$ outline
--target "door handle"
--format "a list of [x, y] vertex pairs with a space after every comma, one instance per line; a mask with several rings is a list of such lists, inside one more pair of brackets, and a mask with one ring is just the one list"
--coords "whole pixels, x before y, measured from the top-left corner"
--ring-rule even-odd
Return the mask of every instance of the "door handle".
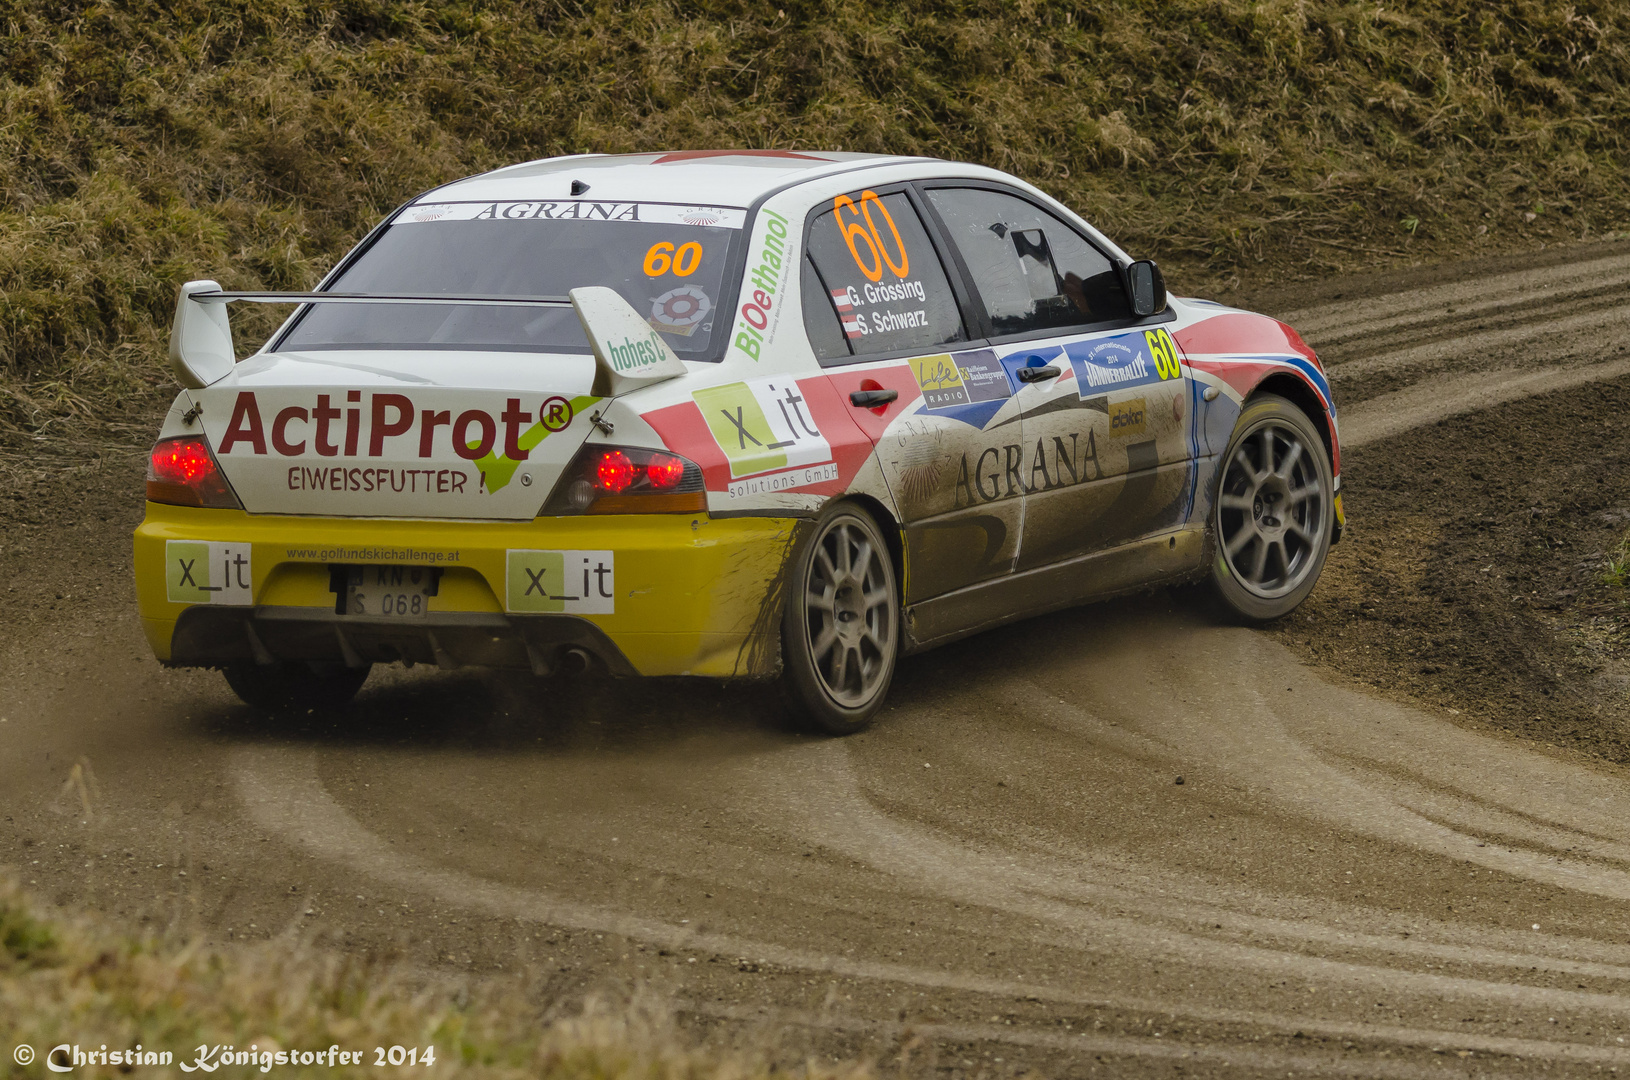
[[1037, 382], [1055, 378], [1061, 374], [1061, 369], [1055, 365], [1047, 365], [1039, 367], [1023, 367], [1015, 369], [1015, 373], [1020, 382], [1027, 383]]
[[898, 399], [899, 393], [896, 389], [876, 389], [874, 390], [860, 390], [852, 392], [849, 396], [852, 406], [860, 408], [871, 408], [885, 405]]

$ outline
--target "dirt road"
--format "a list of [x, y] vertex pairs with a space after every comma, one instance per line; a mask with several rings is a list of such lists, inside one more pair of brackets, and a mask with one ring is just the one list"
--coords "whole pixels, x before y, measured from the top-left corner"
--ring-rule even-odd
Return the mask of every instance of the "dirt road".
[[[1531, 604], [1550, 562], [1578, 578], [1582, 552], [1630, 524], [1629, 248], [1604, 247], [1338, 284], [1254, 301], [1291, 319], [1329, 362], [1342, 410], [1352, 535], [1304, 614], [1267, 633], [1215, 626], [1164, 594], [1042, 618], [908, 661], [875, 730], [840, 741], [788, 734], [763, 691], [688, 685], [566, 686], [424, 669], [376, 673], [349, 717], [268, 723], [238, 706], [216, 674], [160, 671], [139, 639], [128, 572], [128, 531], [139, 515], [140, 452], [41, 444], [6, 451], [12, 494], [0, 533], [6, 619], [0, 629], [0, 859], [42, 896], [134, 924], [237, 939], [302, 933], [474, 976], [526, 970], [541, 998], [646, 982], [670, 996], [701, 1033], [778, 1045], [785, 1058], [858, 1053], [938, 1074], [1476, 1076], [1630, 1069], [1630, 802], [1622, 653], [1583, 615]], [[1551, 676], [1523, 672], [1572, 663], [1565, 725], [1532, 714]], [[1462, 517], [1491, 518], [1474, 558], [1455, 529]], [[1545, 519], [1569, 525], [1539, 554], [1530, 534]]]

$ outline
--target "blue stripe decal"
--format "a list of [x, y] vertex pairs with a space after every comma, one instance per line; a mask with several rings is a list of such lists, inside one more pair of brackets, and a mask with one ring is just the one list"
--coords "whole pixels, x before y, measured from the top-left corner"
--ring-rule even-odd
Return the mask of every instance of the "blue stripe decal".
[[1325, 406], [1333, 417], [1336, 413], [1330, 386], [1324, 374], [1314, 365], [1301, 356], [1293, 354], [1270, 355], [1252, 354], [1233, 354], [1211, 353], [1212, 354], [1193, 354], [1202, 359], [1207, 358], [1245, 362], [1285, 364], [1294, 367], [1306, 376], [1320, 395]]
[[1314, 365], [1301, 356], [1286, 356], [1284, 360], [1308, 376], [1318, 390], [1329, 413], [1334, 416], [1336, 412], [1329, 383], [1321, 371]]
[[1201, 402], [1199, 382], [1194, 377], [1193, 370], [1186, 359], [1182, 363], [1183, 372], [1188, 381], [1190, 392], [1190, 430], [1189, 434], [1190, 452], [1189, 458], [1190, 476], [1188, 503], [1184, 515], [1185, 524], [1191, 522], [1196, 505], [1199, 465], [1199, 422]]

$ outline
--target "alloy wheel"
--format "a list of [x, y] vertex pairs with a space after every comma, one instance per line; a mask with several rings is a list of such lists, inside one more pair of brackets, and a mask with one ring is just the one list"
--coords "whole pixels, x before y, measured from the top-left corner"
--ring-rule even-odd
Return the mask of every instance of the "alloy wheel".
[[854, 519], [840, 517], [818, 538], [805, 581], [805, 632], [816, 676], [831, 699], [845, 708], [862, 708], [876, 696], [889, 677], [897, 644], [896, 607], [887, 553]]
[[1269, 421], [1242, 438], [1226, 464], [1218, 501], [1218, 536], [1221, 553], [1234, 577], [1249, 591], [1265, 598], [1280, 597], [1298, 588], [1317, 564], [1317, 555], [1329, 509], [1314, 457], [1307, 449], [1302, 434], [1285, 424]]

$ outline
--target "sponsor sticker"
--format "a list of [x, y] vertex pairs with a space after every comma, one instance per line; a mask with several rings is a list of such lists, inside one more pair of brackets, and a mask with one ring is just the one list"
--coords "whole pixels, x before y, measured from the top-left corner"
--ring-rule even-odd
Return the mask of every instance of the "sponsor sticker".
[[728, 486], [728, 495], [732, 499], [775, 493], [800, 487], [839, 480], [838, 465], [830, 463], [796, 469], [774, 474], [762, 475], [731, 481]]
[[785, 279], [792, 260], [787, 219], [772, 211], [762, 210], [752, 249], [757, 254], [750, 259], [732, 345], [755, 361], [759, 361], [764, 343], [774, 336], [784, 302]]
[[818, 427], [795, 379], [778, 377], [767, 377], [694, 391], [692, 396], [713, 436], [729, 462], [732, 478], [794, 467], [820, 464], [833, 460], [830, 446]]
[[924, 398], [926, 408], [935, 409], [968, 404], [970, 400], [959, 367], [951, 355], [941, 354], [911, 360], [910, 365]]
[[691, 284], [670, 290], [653, 300], [650, 322], [653, 327], [660, 331], [683, 336], [691, 336], [713, 308], [711, 301], [703, 290]]
[[[286, 471], [286, 490], [372, 494], [474, 495], [499, 491], [509, 483], [517, 468], [550, 435], [569, 429], [575, 416], [600, 399], [593, 396], [493, 397], [488, 408], [435, 409], [436, 400], [394, 392], [357, 391], [306, 396], [300, 392], [271, 396], [263, 403], [254, 391], [239, 391], [216, 453], [221, 455], [294, 458]], [[606, 343], [618, 369], [638, 371], [661, 360], [661, 339], [653, 330], [646, 339]], [[448, 456], [472, 463], [475, 471], [466, 471]], [[408, 467], [414, 457], [437, 468]], [[395, 460], [393, 464], [362, 462], [363, 458]]]
[[926, 409], [931, 411], [1008, 398], [1011, 394], [1007, 374], [993, 352], [988, 349], [956, 355], [942, 354], [914, 359], [909, 362], [923, 396]]
[[511, 549], [506, 551], [506, 611], [521, 613], [612, 614], [615, 608], [614, 552], [610, 550], [543, 550]]
[[1080, 349], [1066, 349], [1076, 370], [1079, 392], [1084, 398], [1089, 390], [1141, 385], [1152, 381], [1155, 373], [1143, 350], [1129, 343], [1130, 339], [1113, 339], [1092, 343]]
[[1144, 434], [1146, 429], [1147, 413], [1145, 398], [1137, 398], [1112, 403], [1109, 407], [1109, 434], [1113, 437], [1123, 437]]
[[521, 200], [422, 204], [411, 207], [398, 216], [392, 225], [477, 220], [515, 221], [532, 220], [582, 220], [635, 221], [660, 224], [741, 229], [745, 222], [745, 211], [737, 208], [703, 207], [631, 202], [567, 200]]
[[165, 553], [167, 598], [170, 603], [205, 603], [246, 606], [253, 603], [252, 590], [253, 578], [250, 543], [168, 540]]
[[1066, 352], [1076, 372], [1078, 393], [1083, 399], [1092, 394], [1156, 383], [1181, 377], [1181, 368], [1175, 350], [1165, 330], [1159, 330], [1067, 345]]
[[661, 363], [665, 358], [665, 348], [659, 336], [654, 332], [642, 339], [631, 339], [622, 334], [620, 340], [608, 338], [602, 341], [602, 347], [614, 370], [620, 373], [636, 372]]

